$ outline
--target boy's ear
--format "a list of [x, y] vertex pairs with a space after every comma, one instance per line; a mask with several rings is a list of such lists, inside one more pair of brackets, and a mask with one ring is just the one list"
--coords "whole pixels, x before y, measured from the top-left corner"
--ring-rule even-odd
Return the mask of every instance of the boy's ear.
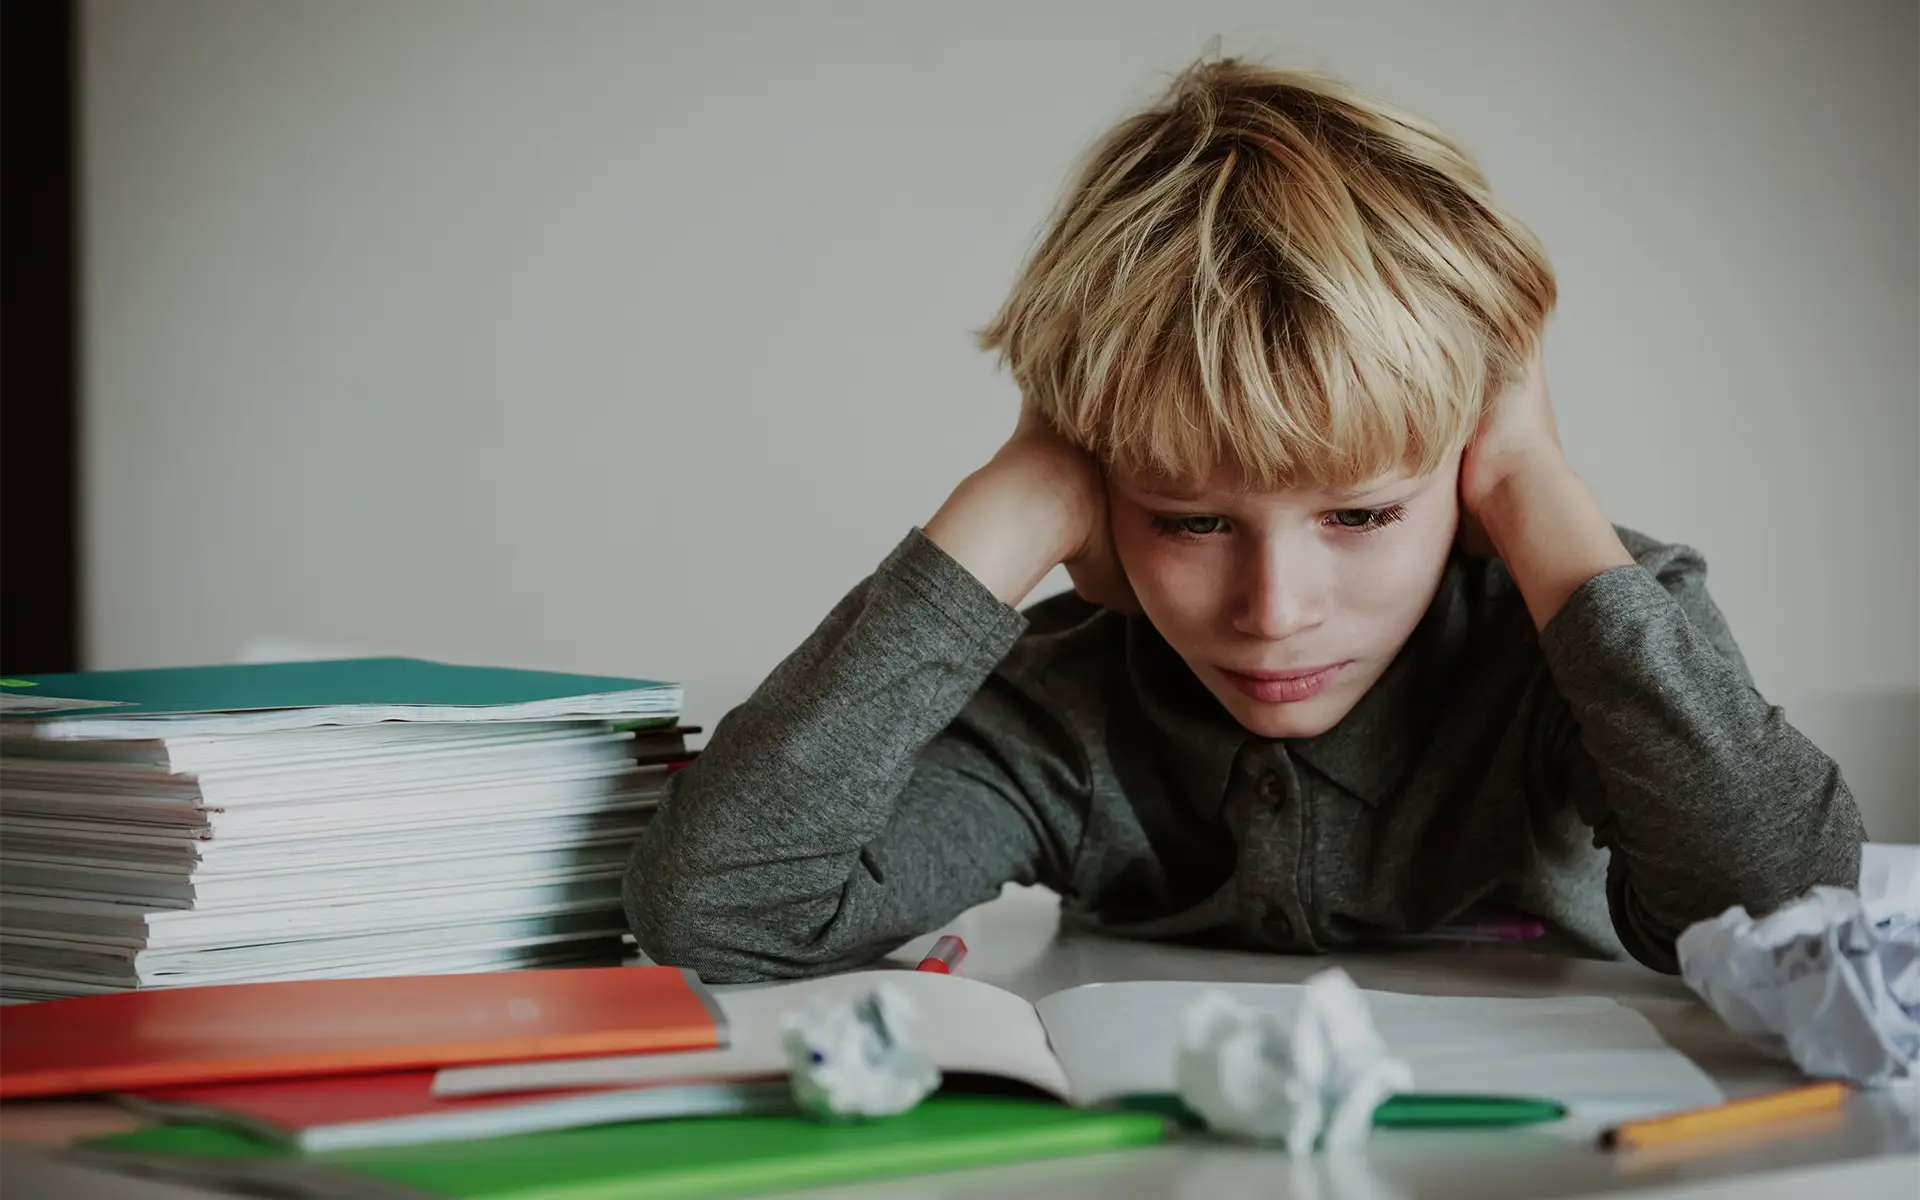
[[1457, 549], [1471, 556], [1484, 559], [1495, 559], [1498, 555], [1482, 523], [1467, 506], [1456, 499], [1459, 515], [1454, 543]]
[[1115, 556], [1099, 562], [1085, 561], [1068, 565], [1068, 572], [1077, 594], [1090, 603], [1127, 615], [1142, 615], [1143, 611], [1124, 569]]
[[1128, 615], [1142, 615], [1143, 611], [1117, 552], [1112, 535], [1112, 486], [1103, 467], [1103, 482], [1109, 499], [1102, 512], [1096, 537], [1083, 554], [1065, 564], [1076, 592], [1088, 602]]
[[1473, 557], [1492, 560], [1499, 556], [1484, 526], [1465, 499], [1466, 466], [1467, 456], [1471, 451], [1471, 441], [1455, 458], [1455, 472], [1454, 499], [1457, 517], [1454, 545], [1456, 550]]
[[1143, 615], [1143, 610], [1109, 537], [1102, 545], [1091, 548], [1088, 554], [1075, 561], [1065, 564], [1076, 591], [1087, 602], [1127, 615]]

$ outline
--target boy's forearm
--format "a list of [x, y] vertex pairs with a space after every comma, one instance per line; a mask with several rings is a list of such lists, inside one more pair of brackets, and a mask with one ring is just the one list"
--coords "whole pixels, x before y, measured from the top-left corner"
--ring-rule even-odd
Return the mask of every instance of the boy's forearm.
[[1542, 633], [1542, 647], [1586, 753], [1572, 760], [1569, 784], [1584, 817], [1613, 855], [1609, 900], [1623, 941], [1637, 959], [1673, 971], [1673, 939], [1687, 924], [1738, 903], [1762, 912], [1816, 883], [1850, 884], [1860, 833], [1857, 811], [1835, 765], [1754, 692], [1723, 622], [1694, 575], [1669, 562], [1681, 580], [1654, 577], [1654, 563], [1627, 573], [1614, 569], [1639, 566], [1583, 481], [1555, 453], [1506, 474], [1489, 492], [1477, 514]]
[[[641, 949], [659, 962], [695, 968], [712, 983], [792, 976], [856, 965], [997, 891], [999, 883], [1031, 872], [1031, 823], [995, 792], [992, 764], [979, 761], [945, 773], [920, 771], [922, 751], [964, 707], [1025, 626], [1020, 615], [1000, 607], [915, 533], [910, 535], [747, 700], [721, 721], [704, 753], [673, 780], [671, 792], [633, 849], [626, 888], [628, 918]], [[914, 853], [897, 843], [924, 841], [932, 853], [945, 842], [920, 831], [930, 819], [970, 842], [967, 865], [939, 861], [892, 873], [875, 868]]]
[[1516, 469], [1495, 487], [1478, 514], [1497, 553], [1522, 593], [1537, 629], [1543, 629], [1582, 585], [1608, 569], [1635, 564], [1589, 486], [1556, 454]]
[[996, 462], [965, 478], [924, 528], [925, 536], [963, 566], [1005, 605], [1018, 605], [1048, 573], [1075, 549], [1077, 535], [1071, 515], [1061, 498], [1051, 495], [1045, 481], [1024, 479], [1020, 468], [1007, 468]]
[[1575, 593], [1541, 634], [1541, 648], [1570, 723], [1550, 734], [1562, 786], [1611, 855], [1610, 902], [1623, 942], [1637, 958], [1661, 970], [1674, 971], [1673, 940], [1687, 925], [1739, 903], [1759, 915], [1819, 884], [1850, 887], [1856, 883], [1862, 829], [1858, 810], [1837, 766], [1754, 689], [1722, 616], [1704, 589], [1704, 564], [1685, 547], [1658, 547], [1631, 571], [1605, 571]]

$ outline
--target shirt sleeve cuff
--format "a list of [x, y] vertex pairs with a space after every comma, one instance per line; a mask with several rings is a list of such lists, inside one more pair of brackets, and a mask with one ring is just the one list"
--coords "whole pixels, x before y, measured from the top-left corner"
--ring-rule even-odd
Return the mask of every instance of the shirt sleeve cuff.
[[1540, 632], [1540, 646], [1549, 663], [1569, 668], [1596, 654], [1605, 654], [1642, 640], [1646, 621], [1671, 609], [1673, 598], [1649, 570], [1637, 564], [1612, 567], [1596, 575], [1578, 587]]
[[958, 631], [998, 657], [1004, 655], [1027, 628], [1027, 619], [1017, 610], [1003, 603], [970, 572], [915, 526], [880, 564], [874, 577], [908, 589], [953, 624]]

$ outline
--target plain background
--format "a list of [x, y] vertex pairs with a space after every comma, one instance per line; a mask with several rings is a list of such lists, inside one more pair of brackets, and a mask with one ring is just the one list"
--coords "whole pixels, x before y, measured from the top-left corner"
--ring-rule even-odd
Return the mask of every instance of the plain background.
[[1506, 203], [1542, 235], [1562, 282], [1548, 363], [1565, 441], [1616, 521], [1697, 546], [1764, 693], [1841, 761], [1879, 839], [1920, 840], [1920, 95], [1916, 4], [1768, 0], [916, 3], [91, 0], [83, 13], [84, 573], [87, 666], [119, 667], [230, 660], [255, 638], [684, 681], [691, 718], [711, 727], [1010, 430], [1018, 397], [970, 336], [995, 310], [1073, 163], [1094, 137], [1208, 48], [1333, 70], [1446, 126], [1477, 152]]

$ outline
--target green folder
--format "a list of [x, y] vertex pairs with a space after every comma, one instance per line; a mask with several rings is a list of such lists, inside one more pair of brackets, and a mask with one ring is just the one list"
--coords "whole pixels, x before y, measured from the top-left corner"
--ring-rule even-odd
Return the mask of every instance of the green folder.
[[357, 659], [90, 672], [0, 678], [0, 715], [8, 724], [60, 726], [81, 737], [89, 726], [113, 726], [164, 718], [174, 733], [197, 723], [224, 730], [392, 720], [519, 719], [673, 717], [678, 713], [681, 689], [675, 684], [647, 680], [458, 665], [404, 658]]
[[288, 1196], [340, 1194], [339, 1173], [432, 1195], [480, 1200], [596, 1200], [733, 1195], [1092, 1152], [1158, 1142], [1167, 1132], [1167, 1122], [1152, 1114], [1073, 1109], [1044, 1101], [963, 1095], [933, 1097], [905, 1115], [858, 1123], [821, 1124], [796, 1116], [764, 1116], [636, 1122], [468, 1141], [299, 1155], [215, 1125], [166, 1125], [90, 1141], [91, 1161], [108, 1162], [115, 1155], [138, 1155], [143, 1165], [167, 1158], [161, 1178], [215, 1182], [240, 1168], [257, 1184], [271, 1184]]

